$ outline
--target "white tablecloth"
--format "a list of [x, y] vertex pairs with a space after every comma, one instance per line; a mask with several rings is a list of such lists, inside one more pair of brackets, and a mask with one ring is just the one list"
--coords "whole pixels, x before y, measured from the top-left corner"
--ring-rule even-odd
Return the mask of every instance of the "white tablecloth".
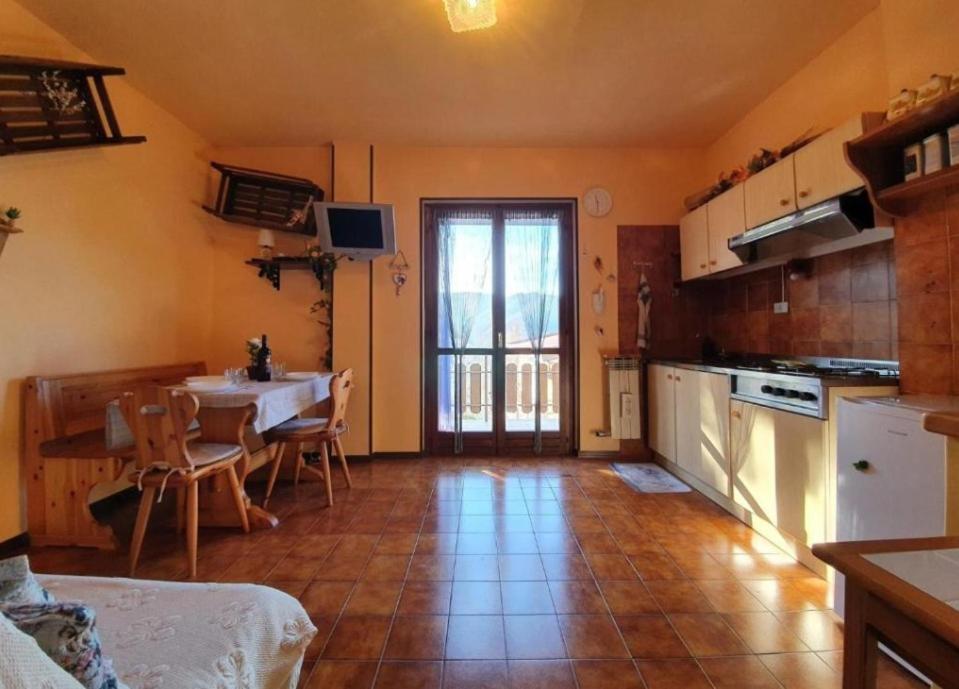
[[333, 373], [323, 373], [309, 380], [294, 381], [249, 382], [222, 392], [204, 393], [193, 392], [199, 398], [201, 407], [225, 408], [242, 407], [252, 404], [256, 405], [257, 412], [252, 427], [257, 433], [261, 433], [305, 411], [316, 404], [329, 398], [329, 386]]

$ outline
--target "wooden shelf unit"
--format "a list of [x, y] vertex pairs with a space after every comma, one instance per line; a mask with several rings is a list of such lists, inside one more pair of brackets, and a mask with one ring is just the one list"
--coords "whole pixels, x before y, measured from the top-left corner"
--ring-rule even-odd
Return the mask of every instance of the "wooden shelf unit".
[[922, 197], [936, 190], [959, 184], [959, 165], [945, 167], [941, 170], [909, 181], [904, 181], [903, 149], [935, 133], [943, 132], [952, 125], [959, 124], [959, 90], [953, 90], [893, 121], [885, 123], [846, 143], [845, 148], [847, 160], [862, 177], [873, 204], [881, 211], [894, 217], [903, 217], [914, 211]]
[[259, 170], [211, 162], [211, 166], [222, 174], [214, 207], [203, 206], [204, 210], [226, 221], [263, 228], [312, 236], [317, 233], [311, 206], [313, 202], [323, 201], [325, 192], [311, 180]]
[[72, 62], [0, 55], [0, 156], [32, 152], [86, 147], [123, 145], [146, 142], [145, 136], [124, 136], [121, 131], [103, 77], [126, 74], [123, 68]]

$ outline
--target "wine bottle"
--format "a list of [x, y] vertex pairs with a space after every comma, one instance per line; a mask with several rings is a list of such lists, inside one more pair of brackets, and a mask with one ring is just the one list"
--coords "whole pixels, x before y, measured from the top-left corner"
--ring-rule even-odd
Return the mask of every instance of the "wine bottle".
[[262, 382], [270, 381], [272, 376], [272, 360], [271, 351], [268, 345], [267, 335], [263, 334], [261, 340], [261, 346], [257, 352], [255, 369], [256, 373], [256, 380]]

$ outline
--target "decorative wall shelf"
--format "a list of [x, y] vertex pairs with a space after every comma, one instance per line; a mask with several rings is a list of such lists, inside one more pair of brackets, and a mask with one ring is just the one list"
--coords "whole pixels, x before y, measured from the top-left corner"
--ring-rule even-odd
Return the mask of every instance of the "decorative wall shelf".
[[126, 74], [124, 68], [2, 55], [0, 59], [0, 156], [47, 150], [140, 143], [146, 141], [145, 136], [123, 136], [106, 89], [103, 77]]
[[310, 180], [258, 170], [211, 162], [211, 166], [222, 174], [214, 207], [204, 206], [204, 210], [226, 221], [313, 236], [316, 230], [311, 204], [324, 200], [324, 191]]
[[276, 290], [280, 289], [281, 272], [285, 270], [310, 270], [323, 287], [329, 275], [327, 266], [321, 262], [305, 256], [299, 257], [275, 257], [271, 259], [254, 258], [246, 261], [247, 264], [259, 268], [258, 276], [267, 279]]
[[894, 217], [903, 217], [914, 211], [923, 196], [939, 189], [959, 184], [959, 166], [946, 167], [939, 171], [905, 182], [903, 156], [904, 149], [932, 134], [945, 131], [948, 127], [959, 123], [959, 91], [951, 91], [897, 119], [882, 125], [845, 144], [846, 157], [863, 179], [873, 204], [882, 211]]

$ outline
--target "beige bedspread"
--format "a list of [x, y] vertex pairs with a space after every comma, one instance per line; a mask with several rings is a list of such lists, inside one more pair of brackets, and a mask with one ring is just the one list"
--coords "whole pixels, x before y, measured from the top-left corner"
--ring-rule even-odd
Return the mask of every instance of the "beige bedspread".
[[121, 681], [131, 689], [294, 689], [306, 648], [317, 631], [297, 599], [273, 588], [248, 584], [183, 583], [128, 579], [47, 575], [38, 577], [58, 600], [79, 600], [94, 606], [105, 654], [112, 659]]

